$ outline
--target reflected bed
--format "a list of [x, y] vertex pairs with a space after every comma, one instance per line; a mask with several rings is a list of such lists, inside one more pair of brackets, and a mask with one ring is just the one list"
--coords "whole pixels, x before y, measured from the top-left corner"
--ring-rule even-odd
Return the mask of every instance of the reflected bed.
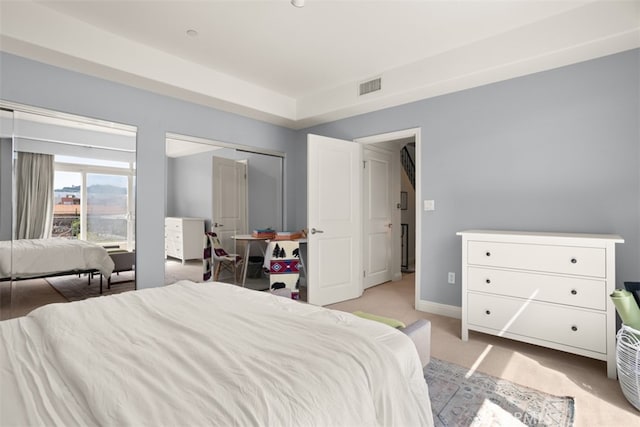
[[10, 241], [0, 241], [0, 280], [21, 280], [79, 273], [100, 273], [102, 282], [102, 276], [109, 278], [114, 268], [114, 263], [104, 247], [86, 241], [56, 238], [50, 239], [25, 239]]
[[21, 279], [54, 275], [61, 272], [73, 272], [79, 270], [97, 270], [105, 277], [109, 277], [114, 267], [113, 263], [107, 251], [104, 247], [89, 242], [78, 240], [54, 238], [50, 239], [26, 239], [0, 242], [0, 278], [7, 278], [12, 277]]
[[182, 281], [172, 285], [64, 304], [53, 304], [35, 310], [27, 316], [0, 322], [0, 377], [1, 391], [0, 424], [5, 425], [279, 425], [376, 425], [433, 426], [427, 387], [418, 355], [412, 340], [393, 328], [352, 315], [222, 283], [197, 283]]

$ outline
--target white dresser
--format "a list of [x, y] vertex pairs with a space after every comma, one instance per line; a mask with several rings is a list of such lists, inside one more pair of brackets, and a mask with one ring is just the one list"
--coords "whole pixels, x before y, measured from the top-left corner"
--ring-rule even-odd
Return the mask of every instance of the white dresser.
[[205, 230], [204, 225], [204, 219], [198, 218], [165, 217], [165, 257], [169, 256], [175, 258], [182, 260], [183, 265], [186, 260], [195, 259], [202, 259], [203, 253], [203, 238]]
[[616, 379], [615, 341], [616, 329], [615, 308], [609, 296], [615, 288], [615, 244], [625, 242], [619, 235], [520, 232], [484, 230], [469, 230], [457, 233], [462, 239], [462, 340], [468, 340], [468, 331], [473, 330], [526, 342], [606, 361], [608, 378]]

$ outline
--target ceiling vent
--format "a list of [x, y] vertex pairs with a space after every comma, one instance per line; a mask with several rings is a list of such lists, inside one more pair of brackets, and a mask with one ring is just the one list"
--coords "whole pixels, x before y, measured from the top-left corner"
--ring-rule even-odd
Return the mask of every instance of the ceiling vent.
[[381, 89], [381, 77], [380, 77], [364, 82], [360, 83], [359, 88], [359, 96], [382, 90]]

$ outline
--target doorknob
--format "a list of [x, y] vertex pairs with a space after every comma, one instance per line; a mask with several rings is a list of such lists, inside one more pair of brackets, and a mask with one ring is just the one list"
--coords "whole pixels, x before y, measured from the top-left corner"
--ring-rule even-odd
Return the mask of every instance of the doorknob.
[[393, 228], [392, 227], [392, 223], [389, 223], [388, 226], [389, 229]]
[[311, 234], [322, 233], [324, 233], [324, 231], [315, 229], [316, 228], [313, 228], [309, 231], [311, 231]]
[[216, 222], [215, 224], [214, 222], [214, 227], [222, 227], [225, 225], [221, 224], [220, 224]]

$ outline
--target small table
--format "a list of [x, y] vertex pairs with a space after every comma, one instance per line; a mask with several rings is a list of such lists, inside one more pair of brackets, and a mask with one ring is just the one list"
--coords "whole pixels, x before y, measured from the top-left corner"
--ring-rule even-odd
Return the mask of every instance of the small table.
[[[245, 285], [248, 266], [248, 262], [250, 251], [251, 244], [257, 241], [263, 242], [269, 240], [269, 238], [259, 237], [255, 237], [249, 234], [240, 234], [231, 237], [237, 241], [245, 241], [245, 250], [243, 267], [242, 276], [242, 286], [244, 287]], [[264, 256], [264, 249], [262, 249], [263, 254]]]

